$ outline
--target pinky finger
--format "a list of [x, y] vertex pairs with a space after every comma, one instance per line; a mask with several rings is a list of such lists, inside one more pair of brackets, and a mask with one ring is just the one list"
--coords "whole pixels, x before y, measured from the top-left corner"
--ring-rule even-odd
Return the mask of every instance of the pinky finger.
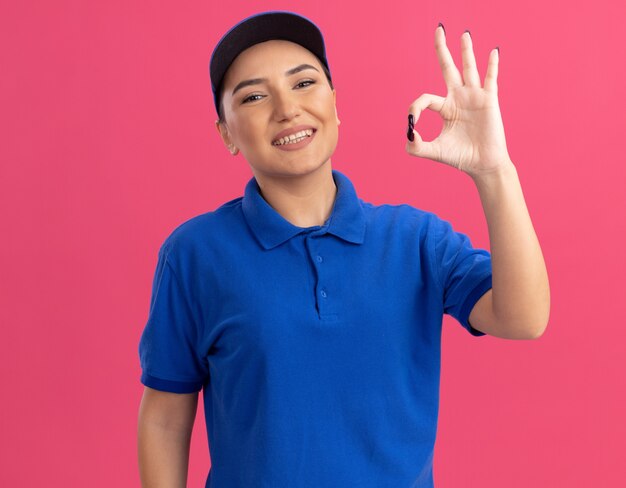
[[499, 48], [494, 48], [491, 52], [489, 58], [487, 70], [484, 83], [484, 89], [487, 91], [497, 92], [497, 81], [499, 61]]

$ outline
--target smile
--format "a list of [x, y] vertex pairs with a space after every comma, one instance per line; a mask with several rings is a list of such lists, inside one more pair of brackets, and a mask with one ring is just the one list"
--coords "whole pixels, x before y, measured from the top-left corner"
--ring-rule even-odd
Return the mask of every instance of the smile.
[[286, 137], [277, 140], [272, 143], [275, 146], [282, 146], [296, 144], [312, 136], [314, 131], [311, 129], [306, 129]]

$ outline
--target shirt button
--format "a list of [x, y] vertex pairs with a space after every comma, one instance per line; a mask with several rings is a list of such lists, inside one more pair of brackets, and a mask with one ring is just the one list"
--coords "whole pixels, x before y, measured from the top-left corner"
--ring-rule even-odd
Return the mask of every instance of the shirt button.
[[317, 261], [320, 263], [324, 260], [323, 259], [319, 254], [318, 256], [316, 256]]
[[325, 290], [321, 290], [321, 295], [324, 299], [325, 298], [327, 297], [327, 294]]

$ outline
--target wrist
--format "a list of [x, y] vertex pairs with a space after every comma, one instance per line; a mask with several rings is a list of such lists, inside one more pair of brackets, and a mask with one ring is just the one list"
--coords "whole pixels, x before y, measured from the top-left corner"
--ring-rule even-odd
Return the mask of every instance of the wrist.
[[496, 167], [473, 174], [468, 174], [479, 188], [486, 188], [503, 183], [512, 178], [515, 179], [518, 177], [517, 170], [513, 163], [510, 159]]

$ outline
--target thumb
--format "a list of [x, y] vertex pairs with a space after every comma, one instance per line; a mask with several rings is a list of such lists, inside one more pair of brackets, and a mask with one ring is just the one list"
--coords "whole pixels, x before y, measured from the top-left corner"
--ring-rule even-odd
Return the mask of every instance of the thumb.
[[424, 141], [418, 132], [414, 128], [412, 131], [413, 141], [409, 140], [406, 145], [406, 150], [410, 155], [434, 160], [437, 160], [438, 154], [438, 148], [434, 141]]

